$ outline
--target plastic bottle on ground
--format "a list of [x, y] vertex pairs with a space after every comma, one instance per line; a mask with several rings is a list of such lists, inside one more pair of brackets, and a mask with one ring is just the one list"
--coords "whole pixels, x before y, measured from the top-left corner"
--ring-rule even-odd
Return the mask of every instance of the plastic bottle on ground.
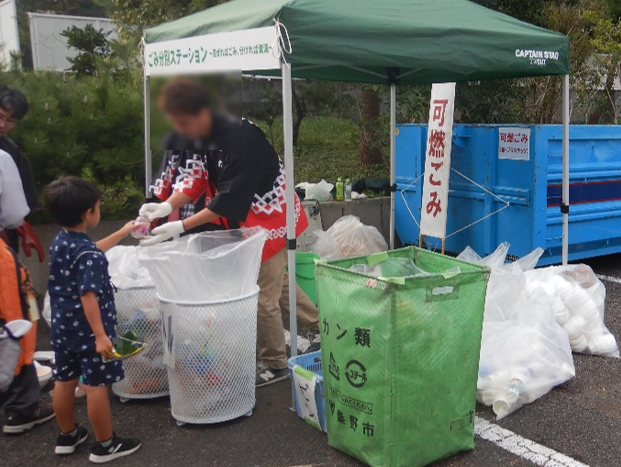
[[524, 390], [524, 384], [521, 378], [513, 378], [510, 382], [505, 394], [493, 403], [493, 410], [498, 418], [502, 418], [509, 414], [512, 410], [512, 408], [518, 401]]

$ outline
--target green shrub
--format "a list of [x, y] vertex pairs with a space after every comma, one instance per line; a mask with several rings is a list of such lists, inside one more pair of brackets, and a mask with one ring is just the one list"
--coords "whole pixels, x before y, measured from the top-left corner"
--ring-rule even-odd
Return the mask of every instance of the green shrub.
[[[111, 76], [101, 75], [80, 77], [52, 72], [14, 72], [0, 73], [0, 82], [15, 86], [24, 92], [30, 103], [30, 111], [10, 135], [21, 147], [29, 159], [40, 191], [50, 182], [61, 175], [87, 175], [105, 191], [107, 187], [116, 187], [121, 183], [133, 193], [142, 189], [144, 177], [143, 148], [143, 114], [141, 88], [134, 80], [114, 80]], [[126, 200], [120, 200], [121, 206], [125, 205]], [[132, 216], [136, 212], [132, 206]], [[104, 212], [110, 211], [104, 206]]]

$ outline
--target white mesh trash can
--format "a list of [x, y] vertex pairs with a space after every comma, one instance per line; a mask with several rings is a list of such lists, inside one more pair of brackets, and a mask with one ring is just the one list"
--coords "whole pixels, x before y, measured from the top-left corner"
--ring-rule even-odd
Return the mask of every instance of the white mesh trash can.
[[112, 385], [113, 392], [123, 400], [132, 399], [147, 399], [167, 396], [169, 392], [167, 370], [163, 360], [164, 350], [162, 338], [160, 306], [155, 287], [144, 287], [140, 288], [118, 289], [115, 293], [115, 301], [117, 313], [117, 331], [119, 335], [131, 332], [142, 342], [147, 344], [142, 352], [135, 356], [124, 360], [123, 365], [125, 374], [125, 378], [121, 381]]
[[209, 424], [227, 421], [246, 415], [251, 415], [255, 402], [256, 338], [257, 314], [259, 289], [257, 285], [251, 293], [235, 298], [204, 303], [177, 303], [160, 298], [162, 317], [162, 331], [164, 342], [164, 359], [168, 369], [172, 414], [179, 424]]

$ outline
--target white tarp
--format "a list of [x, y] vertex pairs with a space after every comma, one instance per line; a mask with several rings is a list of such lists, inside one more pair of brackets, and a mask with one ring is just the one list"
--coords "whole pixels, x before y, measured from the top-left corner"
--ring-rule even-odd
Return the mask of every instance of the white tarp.
[[441, 83], [432, 86], [427, 143], [425, 157], [425, 166], [420, 231], [422, 235], [442, 239], [446, 238], [447, 211], [449, 187], [452, 136], [454, 104], [455, 96], [455, 83]]
[[0, 1], [0, 65], [8, 66], [10, 63], [10, 53], [20, 51], [16, 6], [15, 0], [7, 0], [5, 1]]
[[72, 67], [67, 57], [73, 57], [79, 54], [77, 50], [68, 46], [66, 38], [60, 34], [65, 30], [75, 26], [81, 29], [90, 24], [97, 30], [101, 30], [105, 33], [109, 33], [107, 39], [118, 39], [118, 31], [116, 25], [108, 19], [102, 18], [34, 13], [28, 13], [29, 19], [33, 61], [34, 70], [45, 70], [64, 71]]
[[223, 33], [218, 33], [156, 43], [146, 44], [144, 57], [145, 73], [150, 76], [234, 71], [241, 70], [267, 70], [280, 68], [280, 55], [278, 44], [277, 30], [275, 26]]

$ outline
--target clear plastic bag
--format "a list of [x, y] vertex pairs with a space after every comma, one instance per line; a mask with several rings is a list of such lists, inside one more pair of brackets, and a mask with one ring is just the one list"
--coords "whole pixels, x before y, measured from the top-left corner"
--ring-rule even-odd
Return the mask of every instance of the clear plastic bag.
[[415, 264], [411, 258], [404, 258], [390, 257], [380, 263], [374, 265], [360, 264], [352, 265], [349, 270], [371, 276], [389, 278], [405, 277], [428, 276], [434, 274], [452, 275], [460, 273], [460, 267], [455, 267], [445, 271], [432, 273], [424, 270]]
[[312, 199], [320, 202], [324, 202], [328, 201], [332, 198], [331, 193], [332, 189], [335, 188], [333, 184], [329, 183], [322, 179], [319, 183], [315, 184], [310, 184], [310, 183], [305, 186], [305, 199]]
[[566, 333], [556, 322], [546, 296], [542, 291], [537, 291], [529, 296], [525, 292], [526, 281], [522, 272], [516, 270], [510, 271], [497, 268], [491, 272], [484, 320], [477, 397], [480, 402], [492, 406], [497, 418], [501, 419], [518, 409], [523, 405], [534, 401], [548, 392], [554, 387], [574, 377], [575, 371], [571, 349]]
[[200, 233], [154, 246], [139, 248], [139, 260], [148, 270], [155, 284], [159, 296], [165, 300], [180, 303], [197, 302], [201, 303], [234, 298], [251, 293], [256, 287], [262, 254], [263, 246], [267, 238], [267, 231], [262, 227]]
[[539, 288], [545, 292], [557, 321], [567, 331], [573, 352], [591, 354], [619, 358], [618, 346], [615, 338], [607, 328], [604, 322], [606, 288], [589, 266], [582, 264], [577, 265], [559, 266], [532, 271], [527, 273], [528, 283], [527, 288], [531, 292]]
[[329, 231], [317, 230], [313, 233], [317, 238], [317, 240], [311, 248], [311, 252], [317, 254], [322, 259], [329, 260], [342, 259], [342, 253], [339, 245], [335, 239]]
[[337, 259], [368, 255], [388, 250], [388, 246], [384, 238], [377, 228], [363, 224], [357, 216], [348, 215], [341, 218], [337, 221], [325, 232], [319, 231], [314, 233], [319, 237], [311, 252], [318, 254], [323, 259]]
[[486, 265], [492, 268], [487, 290], [483, 328], [477, 395], [479, 402], [492, 407], [498, 419], [502, 419], [525, 404], [532, 402], [547, 393], [554, 387], [576, 376], [568, 335], [557, 322], [549, 301], [543, 290], [530, 290], [525, 272], [533, 268], [544, 250], [538, 249], [516, 262], [504, 263], [510, 245], [504, 242], [488, 257], [482, 258], [469, 247], [458, 258], [468, 261]]
[[109, 273], [114, 286], [120, 289], [127, 289], [153, 287], [154, 285], [147, 269], [140, 264], [138, 257], [138, 247], [134, 246], [115, 246], [109, 250], [106, 254], [109, 264]]

